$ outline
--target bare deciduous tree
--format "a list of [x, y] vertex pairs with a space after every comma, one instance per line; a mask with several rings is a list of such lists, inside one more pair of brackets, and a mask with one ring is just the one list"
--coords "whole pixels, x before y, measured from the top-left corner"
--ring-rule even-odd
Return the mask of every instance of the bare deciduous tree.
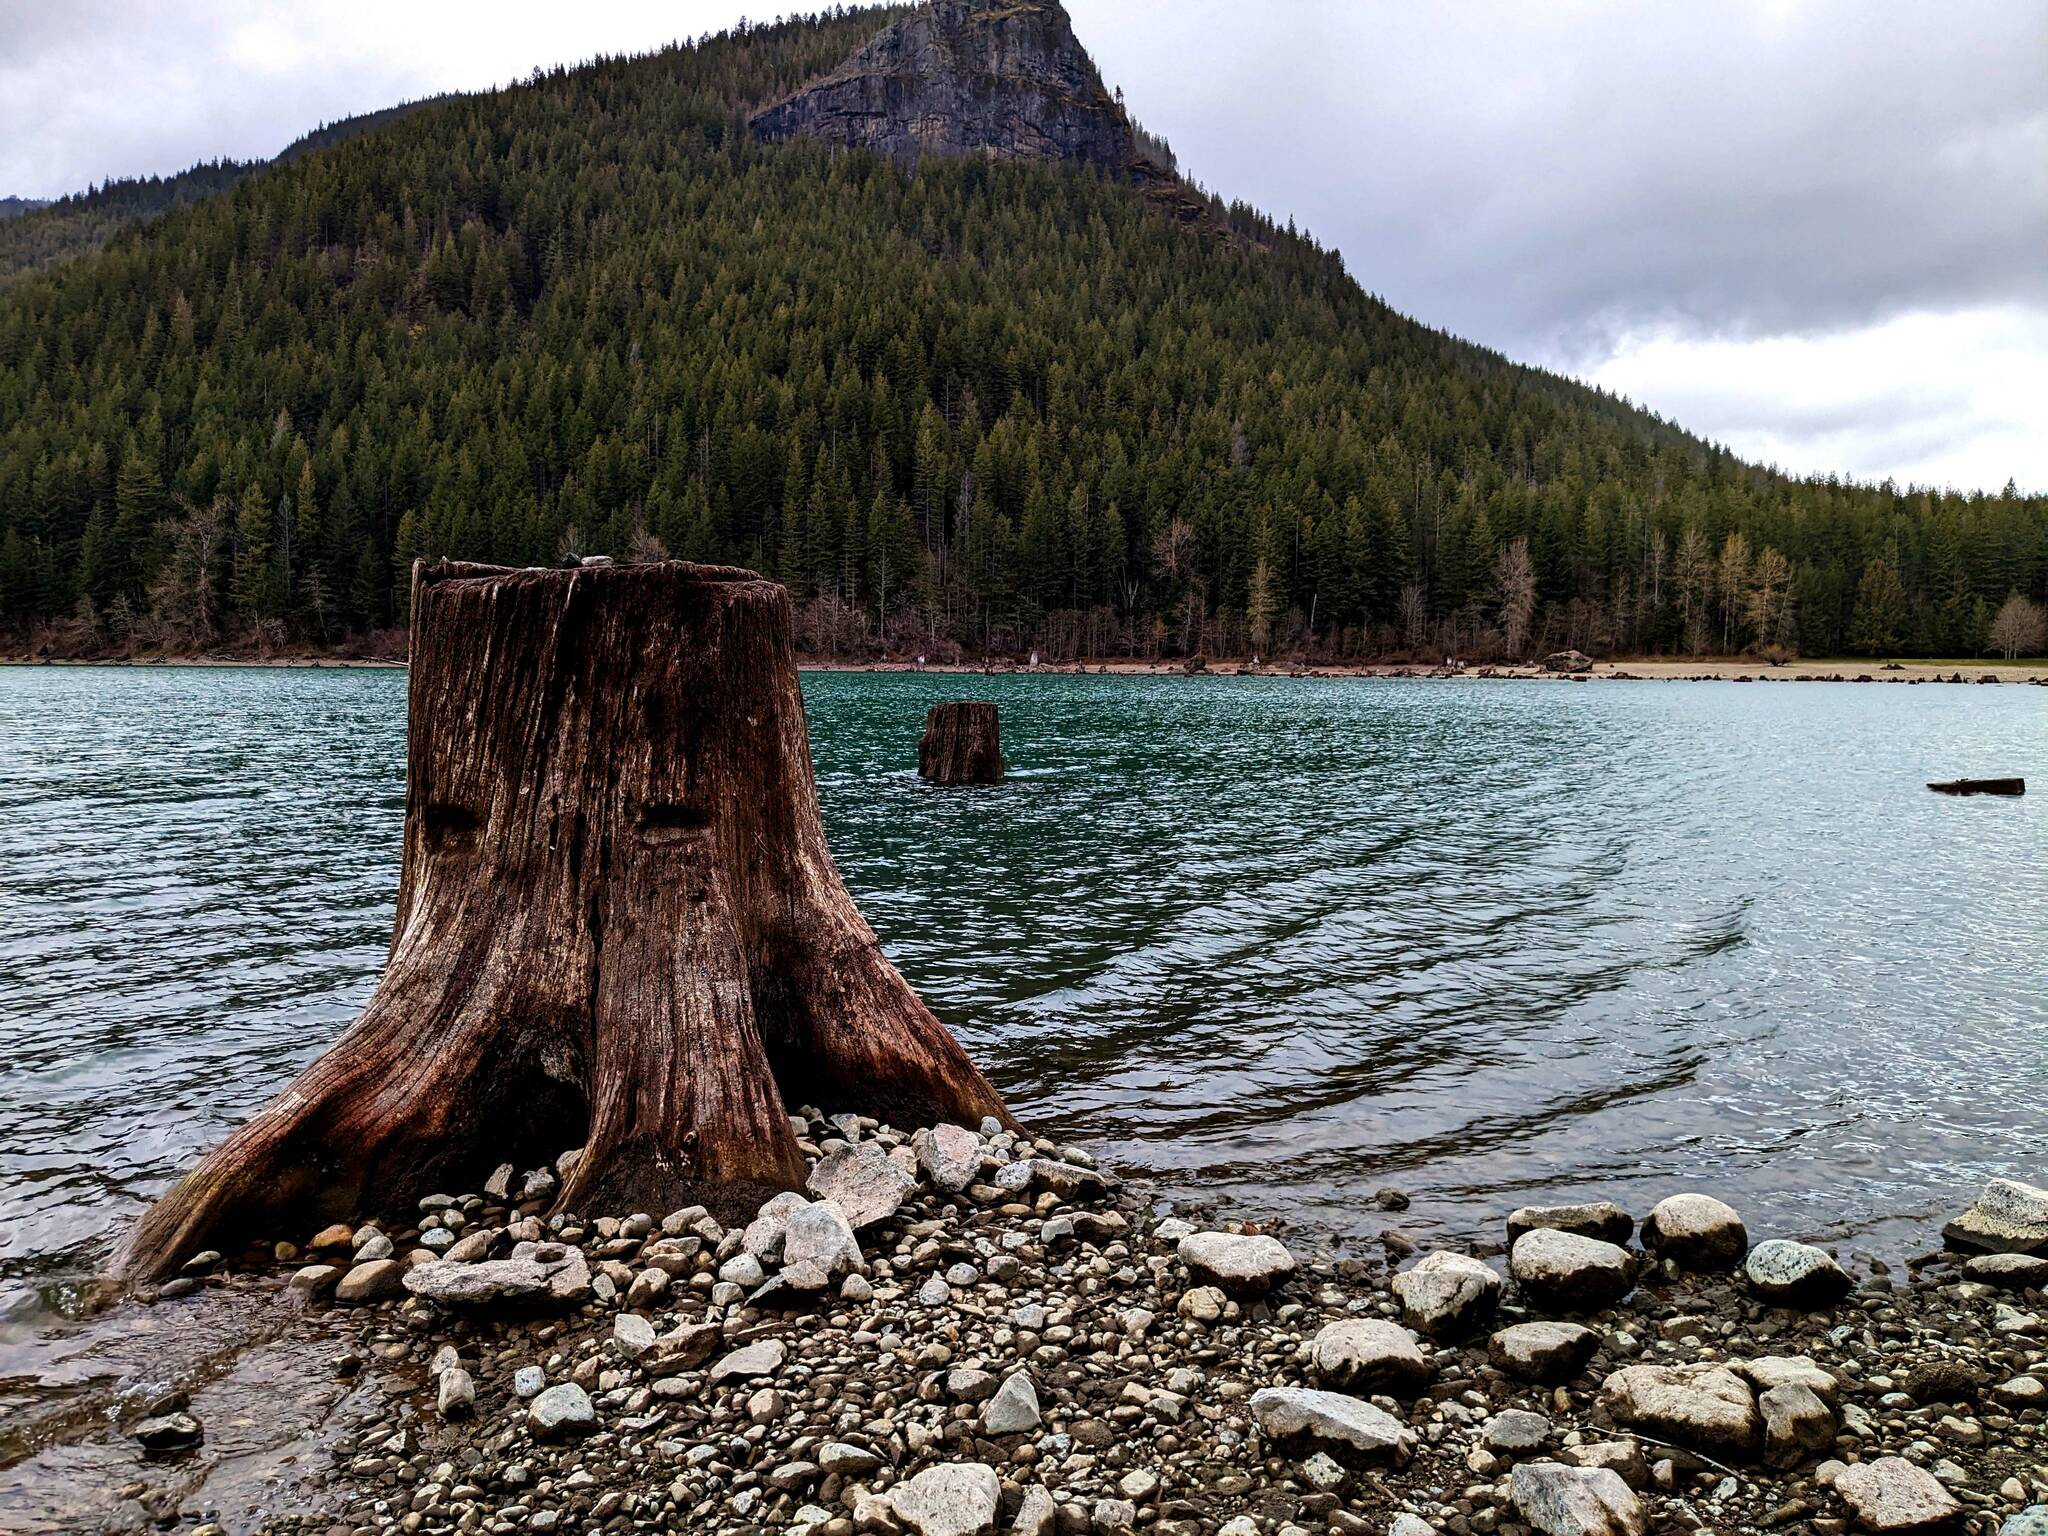
[[1998, 651], [2009, 661], [2022, 654], [2035, 655], [2048, 648], [2048, 611], [2017, 592], [2009, 595], [1992, 621], [1987, 634], [1987, 642], [1991, 648]]
[[1496, 558], [1494, 576], [1499, 605], [1504, 649], [1510, 658], [1519, 659], [1527, 644], [1529, 628], [1534, 611], [1536, 588], [1534, 571], [1526, 538], [1518, 538], [1501, 549]]

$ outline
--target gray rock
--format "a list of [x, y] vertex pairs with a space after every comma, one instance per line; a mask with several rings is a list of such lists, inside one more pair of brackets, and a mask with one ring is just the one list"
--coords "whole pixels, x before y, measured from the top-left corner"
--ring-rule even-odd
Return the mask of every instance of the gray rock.
[[1833, 1450], [1837, 1423], [1832, 1408], [1807, 1386], [1796, 1384], [1776, 1385], [1760, 1393], [1757, 1402], [1763, 1421], [1765, 1464], [1787, 1470]]
[[1784, 1239], [1768, 1239], [1752, 1248], [1743, 1264], [1744, 1277], [1759, 1298], [1777, 1306], [1806, 1310], [1828, 1308], [1848, 1294], [1854, 1283], [1850, 1275], [1824, 1249]]
[[1383, 1464], [1402, 1466], [1412, 1457], [1418, 1440], [1415, 1432], [1395, 1417], [1361, 1399], [1333, 1392], [1300, 1388], [1263, 1388], [1251, 1397], [1250, 1410], [1262, 1436], [1275, 1444], [1297, 1448], [1305, 1454], [1321, 1450], [1345, 1465]]
[[403, 1265], [399, 1261], [386, 1258], [355, 1264], [339, 1281], [335, 1290], [335, 1299], [344, 1305], [369, 1304], [393, 1299], [402, 1294], [406, 1277]]
[[1657, 1204], [1643, 1222], [1642, 1237], [1645, 1247], [1691, 1271], [1716, 1271], [1731, 1268], [1742, 1260], [1749, 1247], [1747, 1229], [1738, 1213], [1721, 1201], [1700, 1193], [1675, 1195]]
[[1024, 1489], [1018, 1513], [1011, 1527], [1012, 1536], [1052, 1536], [1057, 1526], [1058, 1508], [1051, 1494], [1043, 1485], [1033, 1483]]
[[1549, 1460], [1516, 1465], [1512, 1477], [1512, 1494], [1518, 1514], [1542, 1536], [1642, 1536], [1646, 1521], [1640, 1501], [1619, 1475], [1610, 1469], [1567, 1466]]
[[2012, 1515], [2001, 1526], [1999, 1536], [2048, 1536], [2048, 1504], [2034, 1504]]
[[1409, 1330], [1387, 1319], [1347, 1319], [1326, 1324], [1316, 1335], [1311, 1346], [1311, 1371], [1320, 1383], [1335, 1390], [1408, 1398], [1424, 1391], [1435, 1378], [1436, 1368]]
[[750, 1380], [773, 1376], [781, 1369], [787, 1356], [787, 1347], [780, 1339], [768, 1338], [755, 1341], [729, 1353], [712, 1366], [707, 1378], [707, 1385], [715, 1385], [726, 1380]]
[[816, 1198], [835, 1203], [855, 1232], [877, 1224], [894, 1215], [915, 1186], [915, 1179], [876, 1142], [868, 1141], [839, 1148], [823, 1157], [808, 1176], [807, 1186]]
[[520, 1399], [529, 1400], [539, 1395], [546, 1387], [545, 1369], [539, 1365], [529, 1365], [518, 1368], [514, 1374], [514, 1393]]
[[561, 1383], [545, 1389], [532, 1400], [528, 1409], [528, 1423], [536, 1438], [543, 1440], [563, 1440], [587, 1434], [597, 1428], [596, 1412], [584, 1388], [573, 1383]]
[[679, 1324], [669, 1333], [658, 1336], [648, 1351], [640, 1357], [639, 1366], [650, 1377], [671, 1376], [703, 1364], [722, 1342], [723, 1332], [716, 1323]]
[[1391, 1283], [1407, 1324], [1433, 1339], [1450, 1339], [1472, 1332], [1491, 1320], [1505, 1284], [1499, 1275], [1480, 1261], [1452, 1251], [1437, 1251], [1428, 1255], [1412, 1268], [1395, 1276]]
[[917, 1302], [927, 1307], [945, 1306], [951, 1300], [951, 1288], [943, 1278], [933, 1276], [922, 1284], [916, 1294]]
[[1931, 1473], [1898, 1456], [1883, 1456], [1869, 1462], [1847, 1466], [1831, 1463], [1821, 1469], [1820, 1480], [1831, 1484], [1860, 1526], [1874, 1533], [1933, 1532], [1953, 1525], [1963, 1511], [1959, 1503]]
[[620, 1354], [630, 1360], [637, 1360], [655, 1346], [657, 1338], [656, 1330], [651, 1320], [637, 1313], [621, 1312], [614, 1318], [613, 1341]]
[[1950, 1247], [1968, 1251], [2030, 1255], [2048, 1253], [2048, 1190], [2009, 1179], [1991, 1179], [1972, 1207], [1943, 1228], [1943, 1239]]
[[1510, 1247], [1527, 1232], [1542, 1229], [1554, 1229], [1619, 1245], [1626, 1244], [1634, 1230], [1633, 1218], [1617, 1203], [1604, 1201], [1571, 1205], [1521, 1207], [1508, 1216], [1507, 1228]]
[[1575, 648], [1545, 655], [1541, 664], [1545, 671], [1560, 673], [1590, 673], [1593, 669], [1594, 663], [1590, 657]]
[[1763, 1392], [1779, 1386], [1803, 1386], [1830, 1405], [1838, 1398], [1840, 1383], [1832, 1373], [1808, 1356], [1765, 1356], [1747, 1360], [1730, 1361], [1728, 1366], [1751, 1384], [1756, 1391]]
[[794, 1213], [812, 1203], [802, 1193], [787, 1190], [772, 1197], [760, 1207], [757, 1216], [744, 1230], [740, 1247], [765, 1263], [780, 1263], [789, 1220]]
[[437, 1391], [437, 1411], [444, 1420], [466, 1417], [473, 1413], [476, 1393], [473, 1379], [468, 1370], [456, 1365], [440, 1373]]
[[821, 1447], [817, 1454], [818, 1465], [825, 1474], [854, 1478], [864, 1477], [881, 1467], [882, 1458], [871, 1450], [844, 1442], [832, 1442]]
[[521, 1242], [509, 1258], [464, 1264], [442, 1259], [418, 1265], [403, 1276], [403, 1289], [444, 1306], [471, 1309], [508, 1308], [559, 1308], [582, 1304], [592, 1293], [592, 1276], [581, 1250], [564, 1244]]
[[793, 1213], [789, 1219], [784, 1242], [784, 1262], [787, 1267], [811, 1265], [829, 1279], [864, 1269], [865, 1262], [851, 1222], [835, 1201], [821, 1200]]
[[1548, 1384], [1566, 1381], [1577, 1375], [1597, 1351], [1602, 1337], [1593, 1330], [1577, 1324], [1545, 1321], [1517, 1324], [1496, 1332], [1489, 1341], [1489, 1357], [1500, 1370], [1523, 1380]]
[[1538, 1449], [1548, 1442], [1553, 1433], [1553, 1425], [1545, 1415], [1521, 1409], [1510, 1408], [1501, 1411], [1486, 1423], [1481, 1432], [1480, 1441], [1490, 1450], [1515, 1455], [1523, 1454]]
[[500, 1164], [485, 1181], [482, 1192], [487, 1199], [494, 1202], [503, 1203], [509, 1199], [512, 1181], [517, 1174], [513, 1164]]
[[2011, 1253], [1978, 1254], [1967, 1260], [1964, 1266], [1965, 1276], [1974, 1281], [2009, 1289], [2048, 1288], [2048, 1257]]
[[1178, 1243], [1177, 1254], [1198, 1283], [1210, 1284], [1241, 1300], [1259, 1298], [1294, 1271], [1295, 1261], [1284, 1245], [1269, 1235], [1242, 1235], [1211, 1231], [1192, 1233]]
[[765, 1269], [761, 1260], [758, 1256], [743, 1249], [720, 1264], [716, 1272], [718, 1280], [751, 1289], [762, 1284], [766, 1277]]
[[916, 1133], [912, 1141], [922, 1173], [933, 1188], [943, 1193], [956, 1193], [966, 1188], [981, 1167], [982, 1139], [974, 1132], [960, 1126], [943, 1123]]
[[1137, 1516], [1137, 1507], [1133, 1500], [1122, 1498], [1098, 1498], [1089, 1510], [1090, 1528], [1104, 1536], [1116, 1536], [1135, 1527]]
[[1027, 1373], [1019, 1371], [1006, 1378], [982, 1406], [981, 1421], [984, 1434], [994, 1437], [1024, 1433], [1039, 1428], [1042, 1422], [1040, 1403], [1033, 1381]]
[[1750, 1384], [1729, 1367], [1704, 1362], [1677, 1366], [1632, 1365], [1610, 1374], [1602, 1385], [1600, 1401], [1617, 1423], [1706, 1452], [1739, 1457], [1753, 1456], [1759, 1447], [1762, 1426]]
[[1648, 1488], [1651, 1482], [1651, 1471], [1642, 1449], [1632, 1440], [1587, 1441], [1575, 1446], [1566, 1446], [1560, 1453], [1560, 1459], [1571, 1465], [1588, 1468], [1604, 1468], [1614, 1472], [1632, 1489], [1639, 1491]]
[[1535, 1228], [1516, 1240], [1510, 1256], [1510, 1274], [1533, 1302], [1542, 1307], [1576, 1311], [1597, 1311], [1617, 1301], [1632, 1287], [1634, 1263], [1627, 1251], [1609, 1242], [1554, 1228]]
[[396, 1249], [389, 1237], [380, 1232], [373, 1232], [355, 1248], [354, 1261], [359, 1264], [392, 1257]]
[[289, 1291], [306, 1299], [322, 1299], [333, 1295], [344, 1273], [340, 1267], [327, 1264], [311, 1264], [303, 1267], [294, 1272], [288, 1284]]
[[[1436, 1536], [1435, 1529], [1429, 1522], [1411, 1514], [1404, 1513], [1395, 1516], [1388, 1528], [1387, 1536]], [[1257, 1536], [1256, 1526], [1251, 1536]]]
[[986, 1401], [994, 1396], [999, 1386], [999, 1378], [991, 1372], [975, 1368], [958, 1368], [948, 1372], [945, 1378], [946, 1395], [956, 1401], [972, 1404]]
[[1001, 1503], [1001, 1482], [993, 1468], [980, 1463], [950, 1463], [930, 1467], [891, 1488], [886, 1498], [896, 1517], [918, 1536], [985, 1536], [994, 1530]]
[[142, 1419], [133, 1425], [130, 1433], [147, 1451], [165, 1453], [187, 1450], [203, 1441], [203, 1427], [198, 1419], [183, 1411], [175, 1411]]

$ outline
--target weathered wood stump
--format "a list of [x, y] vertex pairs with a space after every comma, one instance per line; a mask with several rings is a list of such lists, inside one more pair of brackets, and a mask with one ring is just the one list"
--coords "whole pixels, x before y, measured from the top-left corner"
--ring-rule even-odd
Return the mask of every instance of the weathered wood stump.
[[807, 1102], [869, 1111], [900, 1125], [1010, 1117], [997, 1094], [883, 955], [834, 868], [819, 815], [785, 590], [744, 570], [683, 564], [518, 571], [444, 561], [414, 568], [407, 797], [396, 923], [384, 976], [360, 1017], [288, 1090], [214, 1150], [143, 1218], [122, 1255], [130, 1277], [159, 1277], [200, 1248], [303, 1234], [326, 1222], [406, 1208], [427, 1192], [476, 1188], [498, 1162], [540, 1167], [568, 1147], [586, 1148], [559, 1190], [557, 1210], [663, 1213], [697, 1201], [738, 1216], [803, 1175], [785, 1105]]
[[1004, 772], [997, 705], [983, 701], [958, 701], [935, 705], [929, 710], [919, 746], [919, 773], [921, 778], [938, 785], [995, 784], [1002, 780]]

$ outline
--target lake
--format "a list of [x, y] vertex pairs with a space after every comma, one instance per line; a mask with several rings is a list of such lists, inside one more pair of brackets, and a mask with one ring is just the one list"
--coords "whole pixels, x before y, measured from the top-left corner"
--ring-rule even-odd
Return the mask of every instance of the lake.
[[[1892, 1253], [1921, 1247], [1988, 1175], [2048, 1176], [2048, 798], [1955, 800], [1926, 792], [1928, 778], [2043, 772], [2048, 697], [2023, 687], [827, 674], [805, 675], [822, 802], [840, 868], [886, 948], [1025, 1118], [1176, 1194], [1364, 1242], [1391, 1221], [1417, 1235], [1496, 1236], [1509, 1207], [1537, 1199], [1615, 1197], [1640, 1214], [1655, 1197], [1696, 1186], [1736, 1202], [1758, 1235], [1810, 1236]], [[321, 1049], [370, 994], [389, 938], [404, 789], [404, 674], [337, 670], [11, 668], [0, 679], [0, 1314], [33, 1315], [94, 1264], [136, 1210]], [[999, 702], [1012, 778], [997, 789], [933, 791], [914, 778], [916, 740], [929, 703], [967, 695]], [[1406, 1191], [1413, 1208], [1389, 1217], [1370, 1198], [1383, 1185]]]

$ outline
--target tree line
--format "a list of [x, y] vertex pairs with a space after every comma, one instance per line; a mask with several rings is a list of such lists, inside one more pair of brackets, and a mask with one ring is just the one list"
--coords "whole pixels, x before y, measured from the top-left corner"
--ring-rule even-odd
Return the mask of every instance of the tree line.
[[1259, 651], [1311, 655], [1729, 652], [1973, 655], [2002, 646], [2001, 612], [2048, 598], [2048, 498], [1797, 479], [1754, 466], [1622, 401], [1429, 330], [1387, 309], [1307, 235], [1215, 198], [1192, 224], [1159, 217], [1131, 189], [1067, 167], [960, 160], [909, 168], [813, 145], [757, 146], [745, 115], [832, 66], [889, 17], [870, 10], [743, 28], [659, 53], [543, 72], [511, 89], [443, 100], [269, 168], [0, 291], [0, 627], [43, 649], [338, 644], [405, 625], [410, 562], [439, 555], [531, 565], [584, 554], [746, 563], [789, 585], [810, 652], [1039, 650], [1053, 656]]

